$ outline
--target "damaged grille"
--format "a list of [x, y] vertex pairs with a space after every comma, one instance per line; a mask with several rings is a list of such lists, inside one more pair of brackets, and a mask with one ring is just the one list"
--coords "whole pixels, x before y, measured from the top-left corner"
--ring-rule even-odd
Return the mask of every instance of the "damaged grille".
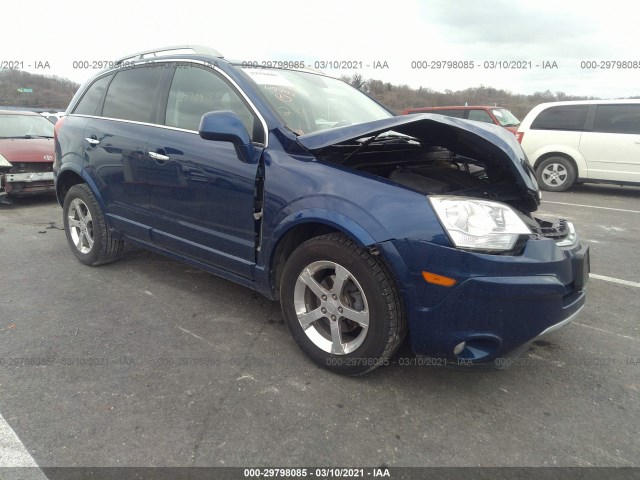
[[534, 228], [534, 232], [542, 237], [549, 238], [559, 243], [559, 245], [569, 245], [575, 242], [575, 231], [572, 224], [565, 219], [558, 219], [555, 223], [537, 218], [535, 219], [539, 226], [538, 228]]
[[52, 172], [53, 162], [26, 162], [22, 163], [18, 162], [10, 169], [9, 169], [8, 173], [14, 173], [37, 172]]

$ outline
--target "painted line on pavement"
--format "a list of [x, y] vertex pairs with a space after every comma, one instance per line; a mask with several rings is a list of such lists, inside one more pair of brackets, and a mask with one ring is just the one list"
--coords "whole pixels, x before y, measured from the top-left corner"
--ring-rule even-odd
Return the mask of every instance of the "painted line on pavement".
[[640, 283], [626, 280], [619, 279], [598, 274], [590, 273], [589, 276], [591, 278], [610, 282], [633, 287], [640, 288]]
[[561, 202], [549, 201], [542, 201], [542, 203], [545, 203], [563, 205], [580, 207], [591, 208], [609, 210], [623, 212], [632, 213], [636, 213], [640, 214], [640, 211], [636, 210], [623, 209], [610, 207], [595, 206], [591, 205], [577, 204]]
[[37, 464], [15, 432], [0, 414], [0, 469], [3, 479], [10, 479], [15, 478], [39, 480], [46, 480], [47, 478]]
[[633, 337], [621, 334], [603, 329], [596, 327], [575, 322], [572, 322], [573, 324], [581, 327], [595, 330], [601, 332], [606, 333], [620, 337], [638, 342], [640, 342], [640, 339]]

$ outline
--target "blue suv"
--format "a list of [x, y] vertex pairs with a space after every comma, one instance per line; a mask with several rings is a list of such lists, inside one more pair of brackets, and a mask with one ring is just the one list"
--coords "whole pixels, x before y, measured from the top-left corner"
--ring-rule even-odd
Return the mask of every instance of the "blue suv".
[[126, 241], [191, 264], [280, 300], [283, 316], [295, 341], [312, 360], [329, 370], [350, 375], [362, 374], [387, 363], [408, 333], [413, 351], [442, 363], [501, 365], [535, 339], [570, 322], [584, 305], [590, 258], [569, 221], [545, 221], [532, 216], [541, 201], [535, 177], [513, 135], [496, 126], [433, 114], [397, 116], [350, 85], [294, 62], [284, 67], [226, 60], [217, 51], [191, 45], [143, 52], [123, 58], [81, 87], [55, 128], [55, 184], [70, 248], [81, 263], [98, 266], [118, 259]]

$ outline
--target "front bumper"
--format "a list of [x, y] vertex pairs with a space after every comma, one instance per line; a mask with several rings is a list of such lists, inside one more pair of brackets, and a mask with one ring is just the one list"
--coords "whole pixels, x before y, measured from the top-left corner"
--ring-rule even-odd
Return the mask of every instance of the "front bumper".
[[13, 196], [26, 195], [55, 192], [54, 179], [53, 172], [27, 172], [23, 173], [12, 173], [0, 174], [0, 192], [3, 191]]
[[[570, 322], [585, 305], [585, 286], [589, 271], [589, 249], [578, 242], [568, 247], [559, 247], [552, 239], [530, 239], [522, 255], [514, 256], [480, 254], [413, 240], [394, 240], [380, 244], [382, 252], [398, 279], [405, 304], [412, 347], [416, 354], [446, 359], [450, 362], [467, 364], [486, 363], [520, 352], [528, 343]], [[421, 276], [422, 270], [454, 278], [458, 281], [454, 287], [445, 287], [426, 283]]]
[[27, 182], [29, 183], [34, 182], [49, 181], [53, 182], [54, 179], [53, 172], [29, 172], [25, 173], [9, 173], [5, 174], [5, 183]]

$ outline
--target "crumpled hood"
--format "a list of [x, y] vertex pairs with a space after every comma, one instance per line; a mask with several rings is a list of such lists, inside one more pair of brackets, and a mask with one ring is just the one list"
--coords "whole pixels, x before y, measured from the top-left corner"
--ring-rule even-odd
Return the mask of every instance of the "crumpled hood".
[[407, 135], [426, 143], [446, 148], [458, 154], [484, 162], [487, 166], [508, 169], [520, 191], [524, 202], [530, 207], [530, 211], [536, 210], [540, 202], [539, 189], [533, 171], [525, 159], [525, 155], [513, 134], [498, 126], [486, 123], [469, 121], [435, 114], [420, 114], [399, 116], [380, 120], [331, 129], [323, 130], [297, 137], [297, 141], [309, 151], [316, 152], [333, 145], [348, 143], [364, 137], [370, 137], [387, 131], [391, 131]]
[[18, 163], [43, 162], [53, 162], [54, 150], [54, 144], [53, 139], [43, 138], [39, 138], [25, 139], [20, 138], [16, 139], [0, 139], [0, 154], [8, 161], [13, 164]]

